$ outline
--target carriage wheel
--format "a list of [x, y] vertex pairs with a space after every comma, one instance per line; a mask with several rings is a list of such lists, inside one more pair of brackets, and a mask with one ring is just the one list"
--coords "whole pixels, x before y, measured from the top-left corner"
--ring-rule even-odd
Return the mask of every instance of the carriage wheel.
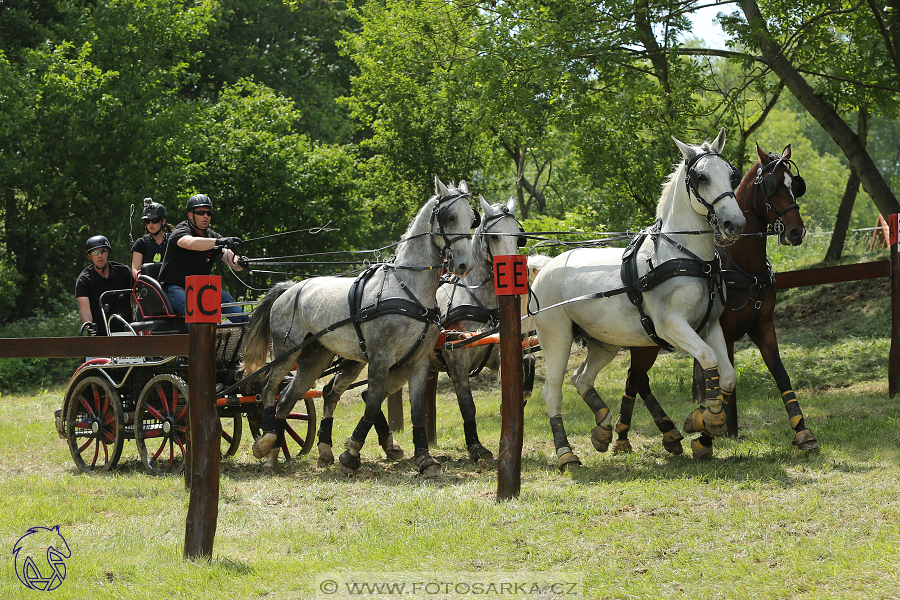
[[[312, 448], [315, 442], [317, 421], [314, 399], [310, 398], [304, 398], [306, 413], [291, 413], [284, 423], [285, 429], [281, 447], [285, 460], [290, 460], [293, 455], [297, 456], [308, 453]], [[261, 434], [261, 409], [256, 419], [248, 413], [248, 420], [251, 433], [254, 439], [258, 439]], [[291, 453], [292, 448], [295, 454]], [[305, 432], [305, 436], [300, 434]]]
[[108, 381], [99, 377], [92, 376], [85, 378], [76, 385], [69, 399], [66, 420], [67, 443], [75, 463], [83, 472], [99, 472], [108, 471], [116, 465], [122, 452], [124, 437], [124, 414], [119, 395]]
[[243, 417], [240, 413], [235, 415], [219, 415], [221, 427], [221, 455], [224, 457], [230, 457], [235, 455], [239, 449], [242, 435], [242, 421]]
[[176, 375], [163, 374], [150, 379], [141, 392], [135, 409], [135, 439], [139, 454], [146, 469], [154, 475], [178, 475], [184, 471], [186, 460], [188, 437], [188, 389], [184, 381]]

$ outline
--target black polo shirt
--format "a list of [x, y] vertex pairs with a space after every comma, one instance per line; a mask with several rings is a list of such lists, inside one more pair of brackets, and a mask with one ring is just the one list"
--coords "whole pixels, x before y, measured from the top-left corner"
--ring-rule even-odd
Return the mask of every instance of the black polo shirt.
[[178, 240], [186, 236], [216, 238], [223, 237], [208, 227], [205, 234], [191, 225], [186, 219], [177, 225], [169, 235], [159, 281], [164, 285], [176, 285], [185, 288], [185, 277], [196, 275], [209, 275], [217, 259], [221, 257], [223, 251], [220, 247], [202, 251], [184, 249], [177, 245]]
[[[128, 323], [133, 322], [133, 316], [131, 302], [131, 292], [134, 280], [130, 268], [117, 262], [108, 261], [109, 277], [105, 278], [98, 274], [92, 265], [83, 270], [76, 282], [76, 297], [88, 297], [93, 321], [98, 326], [98, 335], [109, 335], [100, 307], [100, 295], [107, 291], [128, 289], [127, 293], [106, 295], [105, 300], [111, 309], [106, 313], [107, 319], [113, 313], [121, 315]], [[114, 332], [126, 330], [120, 321], [114, 320], [112, 329]]]

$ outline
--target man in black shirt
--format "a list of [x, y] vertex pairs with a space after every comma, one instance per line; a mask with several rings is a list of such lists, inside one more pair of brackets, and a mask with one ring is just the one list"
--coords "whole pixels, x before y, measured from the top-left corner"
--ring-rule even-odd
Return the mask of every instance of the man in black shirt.
[[[98, 235], [88, 239], [86, 243], [87, 255], [92, 264], [81, 272], [76, 282], [76, 294], [79, 304], [79, 312], [83, 323], [88, 323], [87, 328], [91, 335], [107, 336], [109, 332], [100, 307], [101, 294], [113, 290], [128, 290], [117, 294], [107, 294], [102, 300], [110, 307], [106, 315], [107, 319], [113, 314], [118, 314], [128, 322], [132, 322], [131, 292], [134, 282], [130, 269], [125, 265], [109, 260], [110, 244], [105, 236]], [[112, 319], [112, 331], [125, 331], [125, 326], [117, 319]]]
[[[236, 271], [241, 271], [248, 263], [246, 257], [239, 257], [230, 249], [238, 247], [242, 239], [235, 237], [224, 237], [209, 228], [213, 208], [211, 200], [205, 194], [194, 194], [186, 204], [187, 220], [179, 223], [168, 237], [166, 250], [159, 279], [167, 293], [175, 313], [183, 315], [185, 311], [185, 277], [196, 275], [209, 275], [214, 265], [214, 259], [219, 258]], [[249, 319], [247, 315], [243, 315], [240, 306], [222, 307], [222, 313], [233, 322], [245, 322]], [[222, 289], [221, 296], [222, 303], [234, 302], [233, 298], [226, 290]]]

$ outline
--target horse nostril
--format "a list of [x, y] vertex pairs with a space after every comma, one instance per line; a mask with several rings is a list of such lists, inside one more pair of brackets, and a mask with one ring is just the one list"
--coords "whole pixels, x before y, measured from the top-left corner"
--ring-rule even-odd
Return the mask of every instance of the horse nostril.
[[467, 267], [466, 263], [459, 263], [457, 266], [457, 273], [460, 274], [465, 274], [467, 271]]

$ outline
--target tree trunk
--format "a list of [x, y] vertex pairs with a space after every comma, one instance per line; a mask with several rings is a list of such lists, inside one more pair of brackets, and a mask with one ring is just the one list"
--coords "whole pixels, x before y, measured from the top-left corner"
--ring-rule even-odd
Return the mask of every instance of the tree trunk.
[[740, 0], [740, 4], [750, 26], [753, 35], [759, 43], [763, 60], [784, 83], [801, 104], [839, 146], [848, 160], [850, 166], [857, 174], [863, 187], [883, 215], [900, 212], [900, 205], [859, 138], [830, 105], [818, 96], [803, 77], [789, 61], [768, 31], [756, 0]]
[[[825, 260], [838, 260], [841, 256], [852, 214], [852, 210], [859, 190], [860, 180], [852, 166], [837, 215], [830, 244], [825, 256]], [[867, 142], [867, 128], [868, 116], [866, 107], [861, 107], [858, 116], [858, 136], [864, 147]]]

